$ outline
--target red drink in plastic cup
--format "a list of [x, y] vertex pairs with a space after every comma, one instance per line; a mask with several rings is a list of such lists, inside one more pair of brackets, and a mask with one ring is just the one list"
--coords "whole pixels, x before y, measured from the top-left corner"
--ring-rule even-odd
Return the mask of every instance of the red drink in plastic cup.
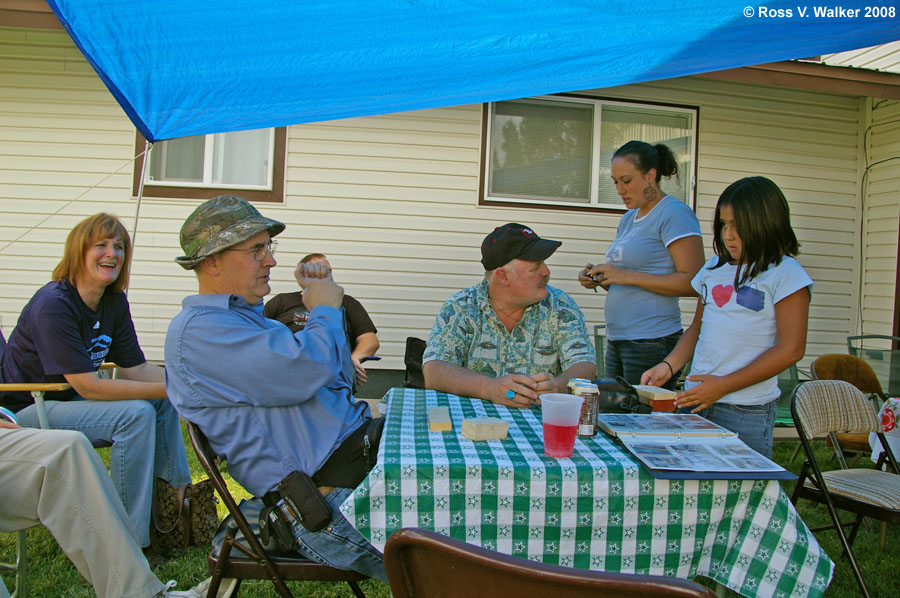
[[544, 454], [549, 457], [568, 458], [573, 454], [575, 438], [581, 414], [583, 398], [575, 395], [556, 393], [549, 393], [540, 396], [544, 437]]
[[562, 458], [567, 458], [572, 456], [574, 448], [574, 443], [578, 425], [565, 426], [543, 423], [544, 439], [544, 451], [546, 456]]

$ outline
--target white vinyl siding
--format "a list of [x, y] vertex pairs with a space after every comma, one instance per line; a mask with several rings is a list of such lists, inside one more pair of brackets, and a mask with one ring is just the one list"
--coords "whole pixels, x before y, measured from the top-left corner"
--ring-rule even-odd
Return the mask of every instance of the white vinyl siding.
[[864, 287], [862, 306], [862, 326], [856, 334], [870, 334], [891, 335], [893, 331], [896, 271], [898, 252], [898, 207], [900, 200], [900, 101], [868, 100], [867, 143], [867, 158], [865, 166], [869, 168], [866, 184], [865, 221], [863, 253], [865, 257], [863, 269]]
[[[63, 243], [70, 229], [85, 217], [102, 210], [118, 213], [130, 228], [135, 207], [129, 196], [134, 129], [117, 103], [64, 32], [0, 28], [0, 209], [0, 321], [5, 336], [13, 330], [21, 308], [39, 287], [50, 280], [50, 274], [62, 255]], [[142, 276], [135, 276], [135, 286], [151, 286], [155, 283]]]
[[[285, 204], [258, 206], [265, 215], [285, 221], [272, 280], [273, 293], [296, 290], [291, 271], [297, 260], [308, 252], [325, 252], [336, 269], [335, 279], [365, 305], [379, 330], [384, 360], [373, 368], [401, 369], [405, 336], [426, 337], [441, 303], [457, 290], [482, 278], [479, 248], [485, 233], [510, 220], [532, 225], [540, 235], [565, 242], [549, 262], [553, 284], [572, 294], [584, 311], [590, 326], [603, 322], [603, 293], [586, 292], [574, 280], [586, 262], [596, 262], [612, 241], [620, 215], [478, 205], [483, 106], [457, 107], [289, 127]], [[859, 98], [699, 78], [685, 78], [596, 91], [605, 98], [699, 106], [697, 209], [709, 256], [712, 211], [719, 193], [732, 181], [747, 175], [767, 175], [782, 187], [791, 204], [794, 226], [802, 244], [799, 259], [815, 281], [807, 355], [801, 366], [822, 352], [845, 352], [845, 337], [857, 331], [857, 288], [861, 247], [858, 221], [860, 105]], [[62, 254], [64, 237], [77, 220], [102, 210], [116, 212], [131, 231], [136, 203], [131, 192], [134, 127], [64, 33], [0, 28], [0, 314], [3, 333], [9, 334], [23, 305], [45, 281]], [[129, 296], [141, 344], [150, 360], [162, 361], [165, 330], [184, 296], [196, 292], [196, 277], [173, 262], [181, 252], [177, 236], [182, 223], [199, 202], [143, 199]], [[897, 251], [898, 179], [885, 178], [897, 169], [892, 166], [872, 170], [866, 225], [879, 246], [867, 244], [862, 330], [889, 334]], [[875, 127], [870, 140], [880, 156], [897, 155], [900, 141], [895, 124]], [[872, 110], [876, 122], [898, 118], [896, 101]], [[695, 300], [683, 299], [685, 324], [691, 319]]]

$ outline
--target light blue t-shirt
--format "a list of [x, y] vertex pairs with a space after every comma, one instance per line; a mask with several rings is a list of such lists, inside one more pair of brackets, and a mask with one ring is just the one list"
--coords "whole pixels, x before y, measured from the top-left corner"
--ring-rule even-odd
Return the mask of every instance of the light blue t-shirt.
[[[667, 247], [676, 240], [690, 236], [702, 236], [697, 217], [687, 205], [668, 194], [647, 214], [638, 219], [638, 209], [629, 210], [621, 219], [616, 237], [606, 253], [606, 262], [632, 271], [654, 274], [670, 274], [677, 271]], [[605, 305], [607, 340], [631, 340], [663, 337], [680, 331], [682, 327], [678, 298], [660, 295], [635, 286], [612, 285], [609, 290]]]

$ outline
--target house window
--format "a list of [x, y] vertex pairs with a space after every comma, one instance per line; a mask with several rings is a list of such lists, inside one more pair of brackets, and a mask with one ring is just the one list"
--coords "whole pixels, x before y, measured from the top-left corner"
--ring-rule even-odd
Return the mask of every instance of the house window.
[[[151, 149], [144, 185], [144, 197], [204, 199], [227, 193], [239, 195], [251, 201], [283, 202], [284, 192], [284, 171], [286, 144], [286, 128], [274, 128], [232, 132], [175, 139], [155, 143]], [[137, 142], [133, 193], [137, 195], [143, 166], [144, 138], [138, 135]]]
[[610, 178], [610, 163], [613, 152], [629, 140], [641, 140], [652, 144], [664, 143], [675, 152], [679, 166], [679, 177], [662, 180], [661, 189], [694, 206], [695, 152], [697, 108], [651, 105], [576, 97], [553, 96], [490, 103], [485, 108], [486, 134], [482, 205], [519, 205], [550, 206], [571, 209], [625, 209]]

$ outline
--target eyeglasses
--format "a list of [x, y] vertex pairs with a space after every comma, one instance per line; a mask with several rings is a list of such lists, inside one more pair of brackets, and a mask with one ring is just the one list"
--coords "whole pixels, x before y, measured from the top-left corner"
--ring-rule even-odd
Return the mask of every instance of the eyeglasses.
[[250, 248], [243, 249], [237, 248], [230, 248], [224, 250], [226, 251], [239, 251], [251, 253], [257, 262], [261, 262], [270, 254], [274, 255], [278, 244], [277, 240], [270, 240], [269, 242], [258, 244]]

